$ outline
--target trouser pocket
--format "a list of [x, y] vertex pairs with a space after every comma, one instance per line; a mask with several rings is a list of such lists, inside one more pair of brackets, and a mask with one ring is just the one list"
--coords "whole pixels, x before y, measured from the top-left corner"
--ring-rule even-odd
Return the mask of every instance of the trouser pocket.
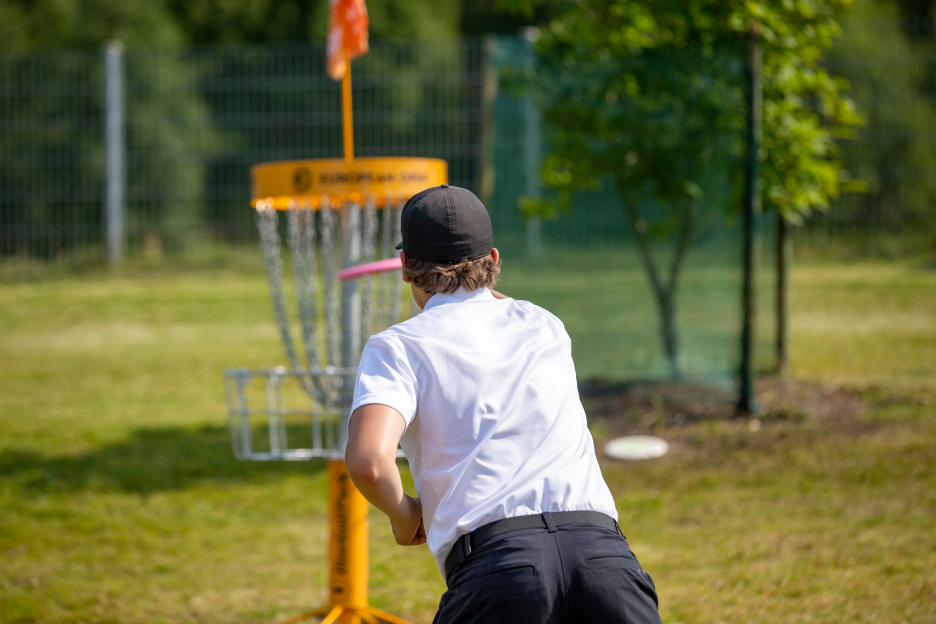
[[480, 576], [466, 579], [444, 593], [434, 623], [439, 624], [521, 624], [546, 622], [549, 612], [549, 606], [536, 570], [534, 566], [519, 566], [496, 571]]

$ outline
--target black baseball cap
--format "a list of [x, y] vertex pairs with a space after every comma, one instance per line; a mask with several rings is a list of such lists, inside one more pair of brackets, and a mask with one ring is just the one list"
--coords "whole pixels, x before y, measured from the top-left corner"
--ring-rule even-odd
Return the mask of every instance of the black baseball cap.
[[455, 264], [483, 257], [491, 253], [493, 246], [493, 236], [490, 216], [481, 201], [470, 190], [444, 184], [420, 191], [406, 202], [401, 215], [402, 242], [396, 245], [396, 249], [401, 249], [411, 258], [441, 264]]

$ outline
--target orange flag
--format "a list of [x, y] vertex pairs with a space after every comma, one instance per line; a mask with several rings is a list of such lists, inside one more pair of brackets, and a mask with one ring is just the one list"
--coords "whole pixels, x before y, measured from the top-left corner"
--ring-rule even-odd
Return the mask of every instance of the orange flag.
[[327, 73], [333, 80], [341, 80], [344, 76], [351, 60], [368, 52], [368, 34], [369, 20], [364, 0], [329, 0], [330, 9], [329, 26], [327, 41]]

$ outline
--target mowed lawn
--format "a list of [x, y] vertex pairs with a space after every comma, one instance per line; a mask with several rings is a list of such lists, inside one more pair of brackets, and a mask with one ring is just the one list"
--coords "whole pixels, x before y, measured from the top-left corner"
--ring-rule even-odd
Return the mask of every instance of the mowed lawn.
[[[275, 622], [326, 600], [326, 481], [323, 463], [242, 464], [231, 458], [221, 374], [229, 366], [267, 367], [283, 360], [261, 271], [161, 270], [0, 285], [0, 622]], [[936, 269], [908, 262], [798, 265], [793, 273], [792, 375], [830, 388], [857, 388], [868, 407], [853, 419], [771, 419], [754, 432], [747, 421], [701, 423], [661, 432], [672, 439], [672, 452], [662, 460], [635, 464], [602, 464], [632, 547], [656, 582], [666, 622], [933, 622], [936, 613]], [[572, 336], [581, 375], [619, 377], [630, 371], [616, 355], [632, 343], [651, 351], [657, 327], [644, 291], [645, 327], [634, 329], [636, 275], [631, 267], [593, 267], [586, 277], [571, 264], [546, 275], [507, 265], [502, 290], [543, 304], [563, 319]], [[371, 602], [417, 622], [430, 622], [444, 586], [425, 547], [410, 549], [394, 546], [386, 521], [375, 511], [371, 525]], [[731, 363], [723, 344], [731, 335], [735, 303], [718, 312], [718, 299], [708, 299], [714, 331], [708, 338], [700, 306], [685, 305], [686, 322], [700, 327], [686, 339]]]

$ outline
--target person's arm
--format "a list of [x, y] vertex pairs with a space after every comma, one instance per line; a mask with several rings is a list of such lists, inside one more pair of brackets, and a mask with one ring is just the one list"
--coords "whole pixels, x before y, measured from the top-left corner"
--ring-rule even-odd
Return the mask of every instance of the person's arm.
[[422, 512], [419, 500], [405, 494], [396, 461], [397, 446], [406, 426], [404, 418], [397, 410], [383, 404], [367, 404], [356, 409], [351, 416], [348, 432], [349, 437], [345, 455], [346, 466], [352, 481], [365, 498], [390, 518], [395, 539], [400, 545], [417, 545], [427, 542], [422, 522]]

